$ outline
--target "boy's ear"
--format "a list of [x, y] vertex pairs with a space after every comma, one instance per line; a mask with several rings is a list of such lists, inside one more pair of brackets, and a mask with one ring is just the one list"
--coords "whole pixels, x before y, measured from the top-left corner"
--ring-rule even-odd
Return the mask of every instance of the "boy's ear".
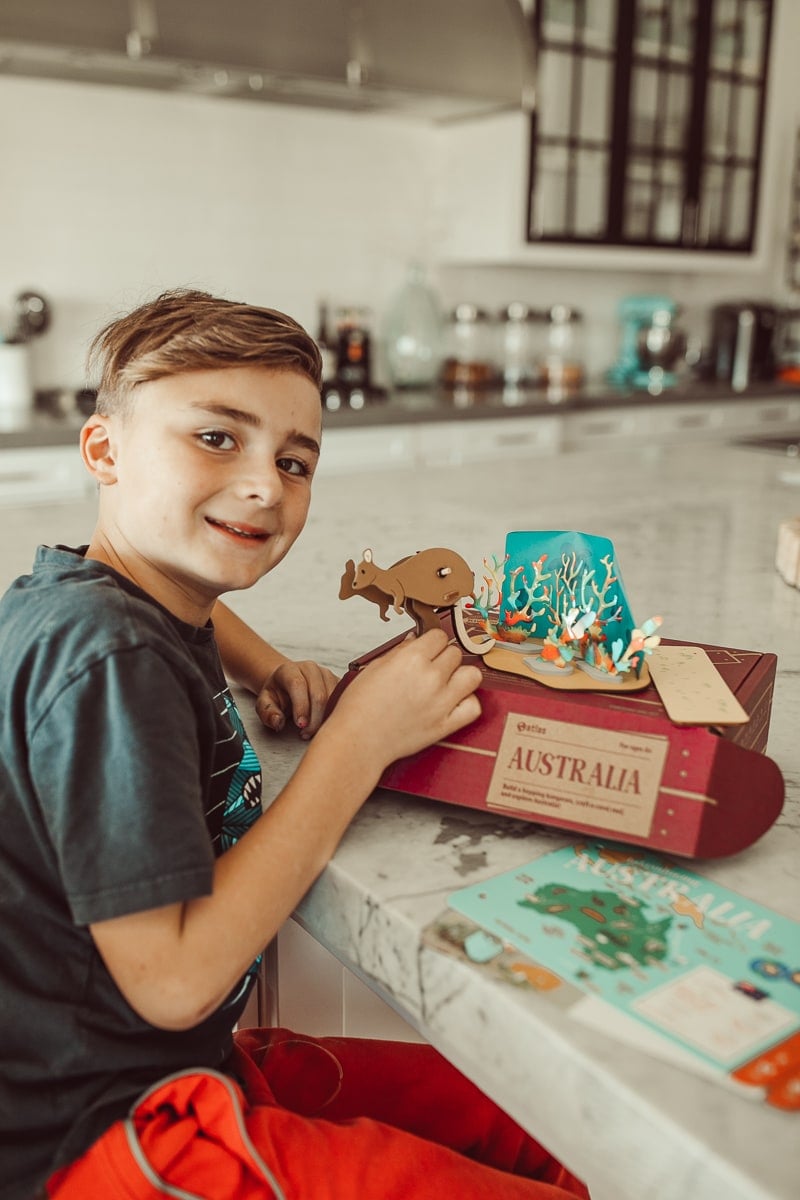
[[80, 451], [85, 466], [98, 485], [107, 486], [117, 482], [116, 453], [112, 419], [94, 413], [85, 422], [80, 433]]

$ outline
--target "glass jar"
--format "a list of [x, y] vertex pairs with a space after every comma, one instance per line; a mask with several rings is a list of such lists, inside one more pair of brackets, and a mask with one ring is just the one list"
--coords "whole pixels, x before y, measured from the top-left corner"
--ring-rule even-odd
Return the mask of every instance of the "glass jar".
[[564, 304], [555, 304], [547, 311], [548, 328], [546, 349], [540, 363], [545, 388], [549, 400], [557, 402], [581, 387], [585, 378], [580, 332], [581, 312]]
[[541, 368], [539, 363], [543, 350], [543, 338], [546, 315], [519, 301], [513, 301], [498, 314], [501, 322], [502, 374], [504, 389], [520, 389], [536, 387], [541, 379]]
[[475, 304], [463, 302], [457, 305], [451, 312], [447, 329], [446, 354], [442, 369], [442, 381], [446, 387], [456, 388], [481, 389], [489, 387], [498, 381], [498, 373], [494, 341], [496, 332], [496, 327], [489, 313]]
[[408, 268], [405, 281], [388, 308], [384, 324], [384, 335], [387, 364], [394, 387], [417, 388], [434, 384], [440, 372], [442, 350], [442, 322], [437, 296], [427, 280], [424, 268], [416, 263], [411, 263]]

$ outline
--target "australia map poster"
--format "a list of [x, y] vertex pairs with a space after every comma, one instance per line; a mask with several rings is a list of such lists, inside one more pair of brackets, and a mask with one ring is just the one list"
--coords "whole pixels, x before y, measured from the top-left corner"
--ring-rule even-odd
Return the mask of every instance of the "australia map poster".
[[[572, 1014], [674, 1061], [761, 1091], [764, 1098], [787, 1108], [800, 1108], [800, 924], [665, 858], [599, 842], [582, 842], [544, 855], [522, 867], [451, 894], [449, 908], [478, 926], [479, 961], [486, 963], [512, 946], [537, 970], [527, 970], [527, 979], [548, 978], [566, 985], [579, 998]], [[463, 944], [466, 956], [472, 958], [468, 937]]]

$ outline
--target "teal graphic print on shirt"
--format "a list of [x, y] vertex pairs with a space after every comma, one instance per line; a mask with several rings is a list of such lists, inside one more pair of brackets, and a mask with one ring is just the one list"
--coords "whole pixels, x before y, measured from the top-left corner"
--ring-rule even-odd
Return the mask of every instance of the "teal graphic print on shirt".
[[[227, 787], [221, 809], [215, 847], [218, 854], [230, 848], [253, 824], [261, 814], [261, 769], [259, 760], [247, 736], [241, 716], [229, 689], [225, 688], [215, 698], [220, 705], [218, 710], [220, 730], [216, 749], [215, 778], [222, 784], [227, 778]], [[227, 999], [223, 1007], [229, 1008], [239, 1005], [255, 983], [262, 958], [260, 954]]]
[[232, 696], [227, 690], [223, 694], [228, 718], [241, 745], [241, 756], [231, 778], [222, 817], [221, 850], [229, 849], [252, 825], [261, 813], [261, 769], [259, 760], [246, 734], [242, 720]]

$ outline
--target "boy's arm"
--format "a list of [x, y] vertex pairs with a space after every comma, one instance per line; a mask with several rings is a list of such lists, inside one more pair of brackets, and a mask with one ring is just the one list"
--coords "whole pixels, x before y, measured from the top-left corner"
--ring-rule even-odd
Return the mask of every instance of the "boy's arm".
[[338, 680], [334, 673], [312, 661], [293, 661], [270, 645], [220, 600], [216, 602], [212, 614], [216, 640], [227, 677], [235, 683], [248, 689], [256, 696], [255, 711], [265, 726], [276, 731], [283, 729], [287, 718], [292, 719], [302, 738], [310, 737], [320, 726], [329, 697]]
[[437, 629], [402, 644], [364, 668], [311, 743], [290, 783], [248, 832], [216, 861], [211, 896], [93, 924], [90, 929], [105, 964], [130, 1005], [146, 1020], [161, 1029], [191, 1029], [219, 1007], [328, 862], [346, 828], [388, 764], [448, 736], [477, 717], [481, 709], [474, 693], [482, 677], [478, 667], [461, 665], [461, 652]]

